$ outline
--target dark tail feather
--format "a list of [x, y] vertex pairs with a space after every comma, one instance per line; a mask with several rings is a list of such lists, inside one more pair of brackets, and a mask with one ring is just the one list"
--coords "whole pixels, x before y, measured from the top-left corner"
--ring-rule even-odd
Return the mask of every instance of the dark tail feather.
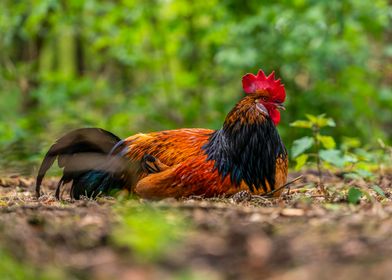
[[98, 128], [84, 128], [72, 131], [59, 139], [51, 147], [47, 153], [41, 165], [37, 176], [36, 187], [36, 196], [40, 197], [40, 187], [45, 174], [57, 158], [60, 169], [63, 168], [63, 175], [58, 184], [56, 191], [56, 196], [59, 200], [61, 186], [72, 181], [71, 193], [71, 197], [78, 199], [82, 195], [93, 197], [97, 195], [101, 192], [108, 192], [112, 189], [116, 189], [123, 188], [125, 184], [127, 160], [116, 154], [124, 148], [124, 146], [120, 138], [109, 132]]
[[125, 178], [117, 173], [111, 173], [106, 171], [94, 170], [86, 173], [82, 176], [74, 181], [71, 188], [71, 198], [78, 199], [82, 196], [91, 197], [95, 197], [101, 194], [110, 194], [111, 191], [123, 189], [126, 184]]

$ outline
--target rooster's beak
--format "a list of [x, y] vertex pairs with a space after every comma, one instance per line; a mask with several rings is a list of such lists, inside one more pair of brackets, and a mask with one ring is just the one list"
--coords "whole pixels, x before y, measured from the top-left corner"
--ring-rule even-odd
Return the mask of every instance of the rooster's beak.
[[282, 103], [275, 103], [276, 108], [280, 110], [285, 110], [286, 109], [283, 105]]

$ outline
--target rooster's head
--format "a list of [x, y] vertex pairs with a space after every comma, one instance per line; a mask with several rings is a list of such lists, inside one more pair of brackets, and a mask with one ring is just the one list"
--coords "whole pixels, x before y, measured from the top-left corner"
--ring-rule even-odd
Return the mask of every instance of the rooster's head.
[[266, 76], [262, 70], [260, 69], [256, 75], [249, 73], [243, 76], [242, 80], [243, 88], [246, 93], [254, 98], [257, 109], [263, 114], [270, 117], [276, 126], [280, 120], [280, 114], [279, 109], [284, 110], [283, 101], [284, 103], [286, 97], [284, 85], [281, 83], [280, 79], [275, 80], [275, 75], [273, 71], [269, 76]]

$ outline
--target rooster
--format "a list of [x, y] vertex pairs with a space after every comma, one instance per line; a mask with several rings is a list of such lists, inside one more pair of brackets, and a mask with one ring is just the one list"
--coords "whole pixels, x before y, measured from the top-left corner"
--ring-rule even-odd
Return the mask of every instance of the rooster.
[[59, 167], [63, 169], [63, 175], [58, 184], [55, 197], [60, 198], [60, 190], [63, 185], [72, 182], [70, 192], [71, 198], [78, 199], [82, 196], [94, 197], [100, 194], [108, 194], [116, 190], [127, 190], [143, 198], [158, 199], [169, 197], [177, 198], [198, 195], [206, 197], [229, 195], [246, 190], [258, 195], [271, 194], [279, 196], [287, 178], [288, 166], [287, 152], [276, 128], [280, 120], [280, 109], [284, 109], [283, 104], [286, 96], [284, 86], [279, 79], [275, 80], [274, 71], [267, 77], [261, 69], [256, 75], [248, 73], [241, 79], [245, 95], [227, 115], [221, 129], [215, 130], [196, 128], [171, 130], [134, 135], [122, 140], [110, 132], [97, 128], [84, 128], [75, 130], [58, 139], [48, 151], [40, 167], [37, 178], [36, 189], [37, 197], [41, 194], [40, 187], [46, 172], [57, 158]]

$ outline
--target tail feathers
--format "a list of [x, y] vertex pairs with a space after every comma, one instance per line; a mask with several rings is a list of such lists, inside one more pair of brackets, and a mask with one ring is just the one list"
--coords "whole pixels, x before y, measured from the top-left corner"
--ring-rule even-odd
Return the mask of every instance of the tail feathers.
[[114, 175], [104, 171], [97, 171], [93, 170], [86, 173], [79, 178], [75, 179], [72, 185], [71, 192], [71, 198], [78, 199], [82, 196], [91, 197], [95, 197], [101, 194], [107, 194], [115, 190], [119, 190], [123, 188], [126, 183], [125, 177]]
[[73, 181], [71, 191], [71, 197], [78, 198], [82, 195], [96, 196], [99, 191], [106, 192], [111, 188], [119, 188], [123, 187], [125, 183], [122, 174], [126, 171], [127, 160], [115, 154], [124, 148], [120, 138], [109, 132], [98, 128], [82, 128], [70, 132], [59, 139], [51, 147], [47, 153], [39, 169], [36, 184], [36, 196], [40, 197], [40, 188], [45, 174], [57, 159], [59, 168], [63, 168], [63, 175], [58, 184], [56, 191], [56, 197], [59, 198], [61, 186]]

